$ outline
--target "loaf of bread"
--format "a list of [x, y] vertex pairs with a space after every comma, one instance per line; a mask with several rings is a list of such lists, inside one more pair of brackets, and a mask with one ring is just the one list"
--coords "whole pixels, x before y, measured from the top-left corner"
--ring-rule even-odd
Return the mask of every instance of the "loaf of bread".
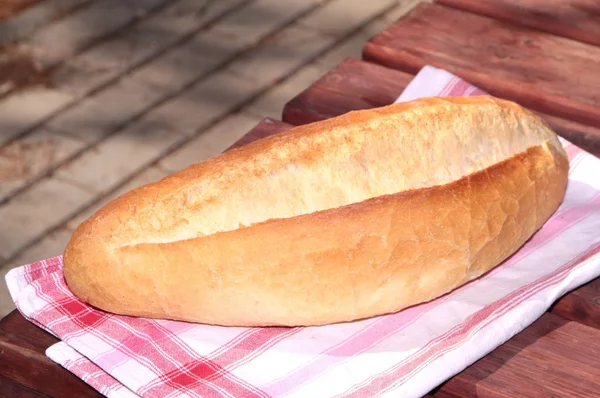
[[111, 313], [229, 326], [320, 325], [354, 320], [396, 312], [409, 306], [435, 299], [492, 269], [521, 247], [548, 219], [563, 200], [570, 163], [556, 135], [538, 117], [514, 103], [484, 96], [480, 97], [431, 98], [350, 113], [321, 122], [301, 126], [230, 151], [190, 167], [154, 183], [140, 187], [110, 202], [77, 228], [64, 253], [64, 275], [71, 291], [85, 302]]

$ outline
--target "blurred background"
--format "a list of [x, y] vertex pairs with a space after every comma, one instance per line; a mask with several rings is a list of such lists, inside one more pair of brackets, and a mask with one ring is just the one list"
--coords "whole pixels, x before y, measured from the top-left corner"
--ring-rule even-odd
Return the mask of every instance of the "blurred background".
[[61, 254], [75, 227], [108, 201], [125, 192], [222, 152], [267, 116], [279, 120], [284, 104], [346, 57], [360, 58], [363, 43], [412, 9], [420, 0], [1, 0], [0, 5], [0, 276], [0, 318], [14, 308], [3, 279], [10, 268]]

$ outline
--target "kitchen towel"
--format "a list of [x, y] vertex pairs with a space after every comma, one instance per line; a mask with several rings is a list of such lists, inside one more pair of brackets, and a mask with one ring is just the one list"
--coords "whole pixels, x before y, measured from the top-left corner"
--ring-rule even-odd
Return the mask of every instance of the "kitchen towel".
[[[108, 397], [341, 397], [417, 397], [425, 394], [515, 335], [543, 314], [558, 297], [600, 275], [600, 160], [561, 138], [570, 160], [569, 184], [565, 199], [551, 219], [515, 254], [488, 274], [440, 298], [393, 314], [355, 322], [317, 327], [281, 328], [231, 328], [113, 315], [91, 308], [72, 295], [63, 279], [61, 256], [12, 269], [6, 276], [8, 287], [18, 309], [27, 319], [61, 339], [46, 351], [48, 356]], [[417, 75], [395, 102], [431, 96], [487, 95], [482, 91], [444, 70], [426, 66]]]

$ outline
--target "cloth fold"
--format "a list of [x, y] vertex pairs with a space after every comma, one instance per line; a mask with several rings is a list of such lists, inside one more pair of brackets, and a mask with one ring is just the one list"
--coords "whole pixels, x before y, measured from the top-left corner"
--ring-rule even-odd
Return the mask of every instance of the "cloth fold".
[[[317, 327], [289, 328], [231, 328], [121, 316], [102, 312], [79, 301], [69, 290], [63, 279], [61, 256], [14, 268], [5, 277], [13, 300], [23, 317], [62, 340], [47, 350], [47, 356], [108, 397], [215, 397], [361, 397], [365, 396], [404, 397], [422, 396], [518, 333], [542, 315], [560, 296], [600, 275], [600, 164], [600, 160], [561, 138], [570, 160], [569, 183], [564, 201], [554, 215], [516, 254], [484, 276], [440, 298], [393, 314], [350, 323]], [[446, 71], [428, 66], [420, 71], [395, 102], [429, 96], [486, 95], [483, 91]]]

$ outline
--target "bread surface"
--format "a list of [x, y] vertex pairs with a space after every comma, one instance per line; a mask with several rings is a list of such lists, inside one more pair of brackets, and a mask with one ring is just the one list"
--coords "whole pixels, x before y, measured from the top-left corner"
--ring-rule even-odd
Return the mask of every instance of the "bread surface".
[[478, 97], [431, 98], [349, 113], [335, 118], [298, 127], [227, 152], [121, 196], [105, 206], [76, 229], [64, 253], [64, 275], [71, 290], [83, 300], [103, 310], [121, 314], [234, 326], [317, 325], [354, 320], [394, 312], [438, 297], [489, 271], [517, 250], [550, 217], [564, 197], [569, 164], [556, 135], [539, 118], [514, 103], [486, 96]]

